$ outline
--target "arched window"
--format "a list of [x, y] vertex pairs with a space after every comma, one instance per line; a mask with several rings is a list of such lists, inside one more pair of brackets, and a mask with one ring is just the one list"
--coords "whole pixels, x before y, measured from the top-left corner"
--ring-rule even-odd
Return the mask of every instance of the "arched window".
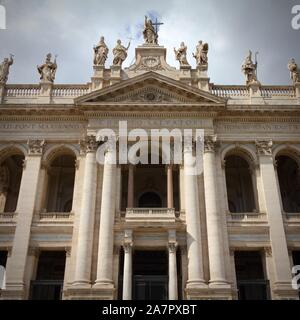
[[276, 158], [277, 162], [277, 169], [278, 177], [280, 188], [281, 196], [282, 200], [283, 210], [288, 213], [300, 213], [300, 176], [299, 167], [296, 161], [290, 157], [282, 155]]
[[55, 158], [52, 162], [48, 170], [48, 177], [47, 200], [47, 204], [46, 208], [47, 212], [69, 212], [72, 210], [73, 192], [74, 188], [75, 172], [75, 157], [70, 155], [63, 155]]
[[139, 199], [139, 208], [161, 208], [162, 206], [162, 201], [158, 194], [157, 194], [153, 192], [146, 192], [148, 193], [144, 193]]
[[24, 157], [23, 155], [12, 155], [2, 162], [0, 166], [0, 212], [15, 212], [16, 210], [20, 188], [23, 169], [23, 165]]
[[229, 211], [233, 213], [241, 213], [252, 212], [256, 209], [252, 179], [249, 165], [247, 161], [241, 157], [236, 155], [232, 155], [225, 158], [226, 168], [225, 170], [226, 174], [226, 181], [228, 201]]

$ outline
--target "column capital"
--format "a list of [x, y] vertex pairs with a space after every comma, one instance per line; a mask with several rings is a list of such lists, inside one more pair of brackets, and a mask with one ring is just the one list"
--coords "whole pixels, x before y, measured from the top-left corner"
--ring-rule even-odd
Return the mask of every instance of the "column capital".
[[204, 152], [214, 152], [216, 151], [217, 143], [217, 135], [212, 135], [208, 136], [205, 136], [204, 139]]
[[28, 140], [27, 142], [29, 153], [29, 155], [42, 155], [44, 147], [46, 144], [45, 140]]
[[100, 142], [96, 141], [96, 136], [92, 135], [85, 137], [84, 139], [79, 141], [80, 149], [81, 154], [85, 154], [89, 153], [96, 152], [97, 149], [99, 145], [99, 143]]
[[176, 253], [178, 247], [178, 243], [176, 242], [170, 242], [169, 241], [168, 246], [169, 253]]
[[267, 246], [263, 248], [265, 249], [264, 250], [266, 257], [272, 257], [272, 250], [271, 246]]
[[39, 248], [37, 247], [29, 247], [28, 250], [28, 256], [32, 256], [37, 257], [39, 256]]
[[270, 156], [272, 155], [272, 151], [273, 141], [269, 139], [270, 140], [256, 140], [255, 142], [257, 150], [258, 155], [263, 156]]
[[71, 247], [65, 247], [66, 257], [71, 257], [71, 253], [72, 249]]
[[133, 243], [134, 242], [124, 242], [122, 245], [125, 253], [130, 253], [132, 251]]

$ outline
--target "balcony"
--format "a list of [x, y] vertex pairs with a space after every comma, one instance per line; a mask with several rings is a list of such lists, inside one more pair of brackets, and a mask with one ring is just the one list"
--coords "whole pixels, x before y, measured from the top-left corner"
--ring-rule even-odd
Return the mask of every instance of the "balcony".
[[233, 213], [229, 212], [227, 216], [227, 221], [231, 223], [250, 223], [248, 224], [255, 223], [253, 224], [267, 223], [267, 215], [264, 213], [257, 212], [245, 213]]
[[17, 224], [16, 223], [16, 221], [17, 213], [13, 212], [11, 213], [0, 213], [0, 224], [5, 225]]
[[156, 223], [154, 222], [163, 223], [175, 223], [177, 218], [180, 214], [175, 211], [175, 209], [163, 208], [127, 208], [125, 213], [123, 213], [123, 216], [125, 216], [125, 221], [128, 222], [143, 222]]

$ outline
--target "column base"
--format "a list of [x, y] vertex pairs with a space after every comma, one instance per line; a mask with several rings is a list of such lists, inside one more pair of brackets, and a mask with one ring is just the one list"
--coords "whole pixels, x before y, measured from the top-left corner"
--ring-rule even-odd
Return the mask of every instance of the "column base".
[[226, 289], [230, 290], [231, 288], [231, 287], [226, 281], [222, 280], [212, 280], [214, 281], [209, 281], [209, 288], [214, 289]]
[[89, 288], [91, 289], [83, 288], [70, 287], [64, 291], [63, 299], [66, 300], [114, 300], [115, 290], [116, 289], [112, 289], [106, 288], [99, 289]]
[[79, 280], [72, 282], [71, 285], [73, 287], [81, 288], [86, 289], [88, 289], [92, 287], [90, 282], [86, 280]]
[[294, 290], [291, 285], [292, 284], [288, 282], [280, 283], [274, 283], [273, 289], [272, 294], [273, 292], [273, 300], [299, 300], [299, 295], [298, 290]]
[[226, 283], [227, 284], [222, 284], [218, 283], [218, 286], [212, 287], [212, 284], [203, 286], [198, 286], [187, 284], [186, 290], [186, 296], [187, 300], [232, 300], [233, 298], [232, 290], [230, 285]]
[[0, 301], [1, 300], [25, 300], [26, 298], [26, 290], [25, 285], [22, 283], [7, 283], [6, 285], [6, 289], [1, 291]]

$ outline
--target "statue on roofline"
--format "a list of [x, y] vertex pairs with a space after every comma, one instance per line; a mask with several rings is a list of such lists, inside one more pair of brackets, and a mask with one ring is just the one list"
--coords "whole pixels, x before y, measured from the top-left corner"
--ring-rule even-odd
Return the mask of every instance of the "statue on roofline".
[[288, 68], [290, 72], [291, 79], [293, 82], [293, 84], [300, 83], [300, 71], [296, 62], [295, 63], [295, 59], [291, 59], [288, 64]]
[[116, 66], [122, 66], [122, 64], [126, 59], [128, 54], [127, 53], [128, 50], [130, 46], [130, 41], [129, 43], [127, 47], [127, 48], [122, 45], [121, 40], [117, 40], [117, 44], [116, 46], [113, 50], [114, 57], [113, 61], [113, 65]]
[[154, 27], [151, 19], [148, 19], [147, 15], [146, 17], [145, 15], [144, 29], [143, 33], [144, 39], [146, 44], [157, 44], [158, 42], [158, 36], [157, 32]]
[[258, 53], [255, 54], [255, 62], [253, 62], [252, 57], [252, 52], [253, 51], [249, 50], [249, 53], [244, 62], [242, 66], [242, 70], [246, 77], [246, 83], [247, 85], [253, 83], [258, 82], [257, 77], [257, 65], [258, 67], [257, 59], [257, 55]]
[[109, 50], [106, 44], [105, 43], [103, 35], [100, 39], [99, 43], [95, 46], [94, 47], [94, 65], [100, 66], [104, 66], [107, 59]]
[[178, 60], [180, 64], [180, 66], [189, 66], [189, 64], [187, 60], [187, 46], [182, 42], [178, 50], [177, 51], [175, 47], [174, 49], [176, 60]]
[[14, 62], [12, 53], [11, 55], [10, 53], [10, 58], [5, 58], [3, 61], [0, 65], [0, 83], [6, 84], [6, 83], [8, 79], [9, 71], [10, 67], [13, 63]]
[[56, 55], [53, 63], [51, 60], [52, 55], [50, 53], [48, 54], [47, 54], [45, 63], [39, 66], [37, 66], [38, 71], [40, 75], [40, 80], [43, 82], [54, 82], [57, 68], [56, 57]]

